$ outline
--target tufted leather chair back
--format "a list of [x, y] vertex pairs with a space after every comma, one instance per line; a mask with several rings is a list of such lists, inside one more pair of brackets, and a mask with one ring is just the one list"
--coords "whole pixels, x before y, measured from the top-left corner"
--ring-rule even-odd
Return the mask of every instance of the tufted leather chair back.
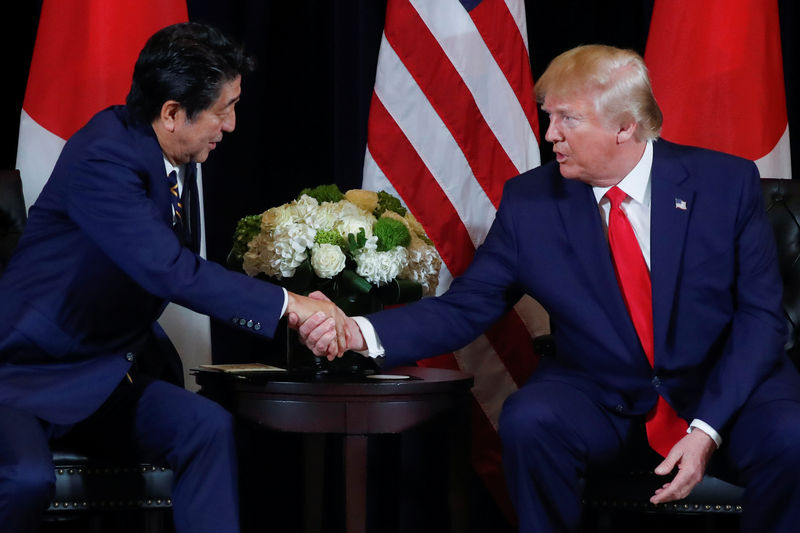
[[783, 307], [790, 333], [786, 346], [787, 355], [793, 360], [796, 365], [800, 366], [800, 181], [781, 179], [762, 179], [762, 188], [766, 209], [774, 230], [777, 244], [780, 270], [784, 285], [783, 298]]
[[27, 219], [19, 170], [0, 170], [0, 275], [3, 272], [20, 237]]

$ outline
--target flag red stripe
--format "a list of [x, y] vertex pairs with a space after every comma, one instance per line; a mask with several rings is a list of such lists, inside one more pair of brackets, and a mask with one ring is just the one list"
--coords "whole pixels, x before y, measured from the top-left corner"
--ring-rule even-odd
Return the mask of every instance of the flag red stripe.
[[424, 227], [451, 273], [455, 276], [461, 274], [469, 264], [474, 254], [474, 246], [462, 221], [437, 182], [405, 135], [383, 105], [377, 95], [373, 93], [368, 126], [369, 136], [368, 143], [370, 152], [375, 162], [393, 185], [417, 219]]
[[514, 91], [534, 133], [539, 139], [538, 114], [534, 95], [534, 84], [530, 66], [529, 54], [522, 36], [516, 23], [504, 0], [483, 0], [473, 9], [469, 13], [480, 34]]
[[537, 366], [538, 357], [534, 351], [531, 336], [516, 311], [511, 310], [485, 332], [485, 335], [507, 369], [515, 383], [519, 386], [525, 383]]
[[407, 0], [388, 3], [387, 12], [387, 21], [384, 35], [453, 136], [467, 159], [475, 177], [495, 207], [499, 206], [504, 179], [517, 175], [518, 171], [485, 120], [467, 86], [420, 16]]

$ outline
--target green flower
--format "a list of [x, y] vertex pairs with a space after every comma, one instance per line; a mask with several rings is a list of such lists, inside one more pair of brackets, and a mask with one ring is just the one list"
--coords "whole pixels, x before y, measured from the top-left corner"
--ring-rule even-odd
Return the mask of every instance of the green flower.
[[333, 230], [317, 230], [316, 235], [314, 241], [317, 244], [331, 244], [342, 247], [346, 247], [347, 243], [344, 238], [337, 231]]
[[314, 188], [307, 188], [302, 190], [298, 196], [298, 199], [304, 195], [304, 194], [314, 198], [320, 203], [327, 202], [337, 202], [345, 198], [344, 194], [343, 194], [336, 184], [329, 184], [327, 185], [320, 185]]
[[378, 237], [377, 251], [388, 251], [393, 249], [398, 246], [407, 247], [411, 239], [408, 229], [403, 222], [390, 218], [385, 217], [378, 219], [373, 228], [374, 235]]
[[380, 218], [383, 213], [388, 210], [397, 213], [401, 216], [405, 216], [407, 210], [402, 205], [399, 199], [384, 191], [379, 191], [378, 196], [379, 204], [374, 213], [377, 218]]
[[248, 248], [248, 244], [254, 237], [260, 233], [261, 227], [261, 221], [262, 215], [254, 215], [246, 216], [239, 220], [234, 233], [232, 250], [231, 254], [237, 261], [241, 261]]

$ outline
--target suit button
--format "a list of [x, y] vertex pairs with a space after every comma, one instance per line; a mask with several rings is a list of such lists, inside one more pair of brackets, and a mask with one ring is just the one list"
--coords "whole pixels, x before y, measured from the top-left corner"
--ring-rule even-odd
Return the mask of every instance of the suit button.
[[620, 413], [622, 413], [624, 410], [624, 406], [620, 404], [619, 404], [615, 406], [615, 410]]
[[252, 320], [248, 320], [246, 324], [246, 325], [248, 328], [252, 328], [253, 326], [253, 322]]
[[256, 322], [253, 327], [253, 329], [257, 331], [261, 329], [261, 325], [260, 322]]
[[125, 357], [128, 362], [133, 362], [135, 358], [135, 356], [132, 352], [128, 352]]
[[656, 388], [660, 387], [661, 383], [661, 381], [659, 377], [658, 376], [654, 376], [651, 381], [652, 385]]
[[239, 320], [239, 317], [233, 317], [231, 320], [233, 324], [237, 324]]
[[244, 326], [246, 323], [246, 319], [242, 318], [238, 322], [240, 326]]

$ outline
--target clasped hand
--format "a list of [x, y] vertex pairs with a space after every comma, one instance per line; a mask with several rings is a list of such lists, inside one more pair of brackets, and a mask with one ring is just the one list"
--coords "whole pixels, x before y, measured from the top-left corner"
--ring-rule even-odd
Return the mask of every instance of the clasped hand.
[[298, 330], [301, 341], [317, 356], [325, 356], [329, 360], [339, 357], [346, 351], [352, 349], [361, 350], [365, 349], [364, 342], [359, 327], [353, 319], [347, 316], [321, 292], [316, 291], [305, 297], [290, 293], [287, 311], [289, 326]]

